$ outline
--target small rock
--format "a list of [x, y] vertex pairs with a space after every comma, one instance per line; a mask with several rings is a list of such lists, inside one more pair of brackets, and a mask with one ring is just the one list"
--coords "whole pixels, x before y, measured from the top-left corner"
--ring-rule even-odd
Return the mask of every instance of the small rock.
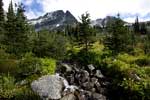
[[101, 93], [101, 85], [98, 81], [97, 83], [95, 83], [96, 88], [99, 93]]
[[88, 66], [89, 70], [92, 71], [96, 68], [91, 64], [89, 65]]
[[84, 90], [88, 90], [91, 91], [94, 86], [94, 83], [92, 82], [86, 82], [81, 85], [86, 89]]
[[96, 70], [96, 72], [95, 76], [99, 78], [104, 78], [104, 76], [101, 72], [100, 70]]
[[96, 89], [94, 88], [92, 88], [91, 92], [96, 92]]
[[131, 78], [135, 80], [136, 81], [140, 81], [141, 79], [137, 74], [133, 73], [131, 74]]
[[106, 97], [101, 94], [97, 93], [93, 93], [92, 96], [94, 100], [106, 100]]
[[82, 83], [88, 81], [89, 79], [89, 73], [85, 70], [84, 70], [80, 73], [81, 75], [80, 79]]
[[61, 100], [76, 100], [77, 99], [74, 94], [69, 94], [60, 99]]
[[98, 79], [94, 77], [92, 79], [91, 77], [91, 81], [94, 85], [95, 84], [98, 82]]
[[66, 72], [68, 72], [72, 71], [72, 69], [68, 64], [62, 63], [62, 67], [65, 67], [66, 68]]

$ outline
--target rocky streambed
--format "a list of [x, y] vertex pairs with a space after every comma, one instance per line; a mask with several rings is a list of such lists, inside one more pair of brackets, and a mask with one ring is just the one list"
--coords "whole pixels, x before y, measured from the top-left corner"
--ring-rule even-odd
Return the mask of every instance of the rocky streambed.
[[91, 64], [86, 66], [80, 67], [78, 65], [74, 64], [60, 63], [57, 68], [56, 73], [56, 75], [49, 75], [43, 76], [37, 80], [33, 81], [31, 84], [31, 86], [34, 92], [38, 93], [43, 100], [108, 100], [107, 96], [106, 98], [107, 92], [107, 87], [108, 87], [110, 83], [106, 80], [105, 76], [101, 73], [101, 71]]

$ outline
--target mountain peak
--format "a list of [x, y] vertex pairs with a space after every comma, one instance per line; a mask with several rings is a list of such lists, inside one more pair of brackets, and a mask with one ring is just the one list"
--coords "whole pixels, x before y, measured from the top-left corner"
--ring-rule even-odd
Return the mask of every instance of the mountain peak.
[[44, 16], [38, 17], [40, 18], [30, 20], [29, 23], [30, 23], [35, 26], [35, 30], [38, 31], [44, 29], [54, 30], [54, 29], [58, 28], [62, 27], [60, 28], [65, 28], [66, 25], [73, 25], [77, 23], [77, 21], [75, 17], [70, 13], [71, 12], [67, 10], [65, 13], [63, 10], [57, 10], [55, 11], [46, 13]]

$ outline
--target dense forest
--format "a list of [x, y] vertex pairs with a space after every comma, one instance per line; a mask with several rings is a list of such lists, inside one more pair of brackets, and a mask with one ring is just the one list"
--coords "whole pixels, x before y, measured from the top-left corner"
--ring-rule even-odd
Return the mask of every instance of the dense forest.
[[138, 16], [135, 20], [135, 23], [130, 27], [126, 26], [124, 21], [121, 19], [119, 13], [113, 21], [107, 22], [106, 26], [102, 27], [91, 26], [90, 14], [88, 13], [82, 14], [80, 18], [80, 22], [75, 25], [77, 26], [66, 26], [65, 31], [57, 31], [41, 30], [37, 32], [34, 30], [34, 26], [30, 25], [25, 15], [25, 9], [23, 4], [19, 4], [14, 6], [11, 1], [9, 5], [8, 12], [4, 14], [3, 6], [3, 2], [4, 1], [0, 0], [0, 100], [39, 100], [40, 98], [36, 93], [32, 91], [30, 83], [35, 80], [42, 76], [55, 74], [59, 62], [66, 62], [72, 64], [76, 64], [82, 68], [82, 66], [86, 66], [92, 63], [98, 69], [102, 71], [107, 80], [111, 83], [107, 88], [107, 92], [106, 96], [108, 100], [150, 100], [150, 32], [148, 28], [146, 23], [142, 23], [138, 22]]

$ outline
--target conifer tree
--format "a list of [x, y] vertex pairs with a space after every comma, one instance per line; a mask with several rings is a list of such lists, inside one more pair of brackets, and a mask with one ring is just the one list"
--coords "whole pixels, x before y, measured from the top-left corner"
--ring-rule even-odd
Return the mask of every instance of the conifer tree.
[[27, 22], [27, 20], [24, 14], [25, 10], [23, 4], [19, 4], [17, 9], [16, 18], [16, 29], [15, 27], [16, 31], [15, 29], [16, 33], [16, 36], [17, 34], [16, 39], [16, 43], [18, 47], [18, 51], [16, 52], [20, 53], [24, 53], [28, 51], [30, 50], [28, 49], [30, 49], [28, 45], [29, 45], [29, 37], [30, 33], [29, 35], [30, 31], [29, 26]]
[[4, 15], [3, 4], [2, 0], [0, 0], [0, 42], [4, 41], [3, 40], [3, 36], [5, 31], [4, 28], [5, 18], [4, 20], [5, 16]]
[[0, 27], [3, 27], [4, 21], [4, 15], [3, 4], [2, 0], [0, 0]]
[[118, 18], [117, 18], [113, 21], [115, 22], [111, 24], [109, 28], [110, 28], [110, 30], [108, 34], [107, 34], [105, 39], [104, 40], [105, 49], [107, 49], [111, 50], [113, 55], [115, 55], [119, 53], [127, 50], [128, 43], [128, 39], [127, 36], [128, 38], [127, 29], [124, 25], [124, 23], [120, 18], [118, 14]]
[[87, 52], [89, 48], [94, 41], [93, 37], [94, 39], [94, 32], [91, 26], [90, 25], [90, 18], [88, 17], [90, 17], [89, 13], [85, 13], [87, 14], [82, 14], [81, 17], [81, 22], [79, 24], [78, 41], [78, 44], [82, 46], [86, 51]]
[[24, 9], [23, 5], [21, 4], [18, 5], [16, 13], [14, 11], [13, 5], [12, 1], [11, 1], [9, 6], [7, 16], [6, 29], [7, 31], [5, 35], [5, 42], [7, 46], [7, 52], [14, 53], [15, 55], [19, 55], [24, 53], [28, 51], [29, 51], [29, 46], [27, 45], [30, 45], [28, 40], [29, 40], [28, 37], [29, 37], [28, 35], [30, 31], [29, 32], [29, 27], [25, 16], [24, 13], [25, 10]]
[[5, 27], [6, 28], [6, 32], [4, 38], [4, 42], [6, 46], [7, 44], [7, 52], [11, 52], [9, 53], [15, 52], [15, 48], [14, 48], [16, 44], [15, 45], [16, 37], [17, 36], [15, 31], [16, 25], [16, 17], [14, 11], [13, 5], [12, 1], [11, 1], [8, 8], [7, 19]]
[[140, 27], [138, 17], [137, 15], [134, 25], [134, 31], [137, 35], [140, 31]]

